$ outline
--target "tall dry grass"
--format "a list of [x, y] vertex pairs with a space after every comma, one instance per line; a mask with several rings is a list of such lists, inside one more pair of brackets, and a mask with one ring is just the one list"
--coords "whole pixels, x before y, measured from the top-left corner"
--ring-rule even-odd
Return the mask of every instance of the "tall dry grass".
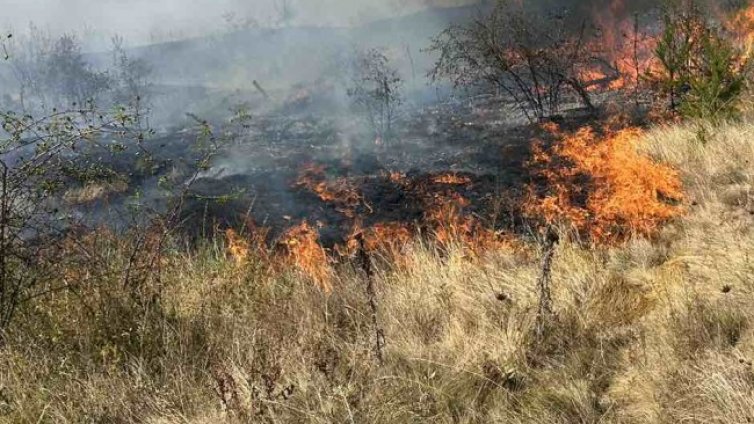
[[555, 316], [541, 341], [531, 337], [537, 311], [538, 252], [497, 251], [473, 261], [460, 249], [441, 254], [418, 242], [400, 267], [379, 266], [376, 273], [381, 324], [387, 340], [383, 367], [375, 359], [371, 315], [360, 270], [343, 265], [337, 269], [329, 296], [295, 272], [282, 273], [253, 258], [240, 264], [227, 256], [220, 240], [190, 253], [178, 246], [164, 261], [159, 303], [138, 302], [109, 268], [124, 261], [117, 246], [101, 250], [108, 259], [97, 269], [77, 270], [78, 290], [56, 293], [23, 310], [0, 353], [0, 422], [204, 423], [231, 422], [518, 423], [742, 423], [754, 421], [754, 167], [754, 123], [742, 123], [711, 130], [707, 145], [696, 141], [697, 127], [658, 128], [645, 135], [641, 149], [681, 170], [689, 202], [687, 215], [665, 228], [656, 240], [635, 239], [619, 247], [592, 250], [569, 242], [558, 246], [552, 275]]

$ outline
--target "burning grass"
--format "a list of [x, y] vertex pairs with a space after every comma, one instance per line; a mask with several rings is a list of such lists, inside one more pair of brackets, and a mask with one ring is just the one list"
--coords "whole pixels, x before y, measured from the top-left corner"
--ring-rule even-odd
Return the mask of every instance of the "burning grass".
[[363, 196], [359, 193], [358, 189], [352, 186], [346, 178], [339, 178], [333, 181], [329, 181], [326, 175], [327, 167], [323, 165], [311, 163], [304, 166], [300, 171], [299, 176], [294, 186], [300, 188], [306, 189], [317, 195], [323, 202], [335, 205], [336, 210], [351, 218], [355, 217], [356, 209], [365, 204], [363, 200]]
[[297, 269], [305, 276], [310, 279], [324, 291], [329, 293], [332, 289], [332, 270], [328, 256], [325, 250], [320, 244], [318, 231], [305, 221], [300, 224], [291, 228], [284, 233], [280, 239], [279, 245], [282, 249], [282, 255], [280, 258], [283, 265], [291, 266]]
[[533, 159], [530, 163], [535, 175], [543, 181], [543, 189], [533, 184], [529, 189], [529, 198], [525, 201], [524, 208], [526, 214], [552, 225], [564, 224], [574, 229], [580, 234], [599, 244], [622, 242], [635, 235], [652, 237], [666, 223], [682, 215], [685, 209], [680, 205], [684, 198], [681, 181], [677, 171], [642, 154], [637, 149], [637, 144], [642, 135], [641, 130], [629, 128], [617, 131], [606, 129], [599, 131], [588, 127], [568, 135], [564, 135], [551, 147], [547, 148], [541, 143], [536, 146]]
[[[526, 252], [526, 232], [518, 234], [496, 228], [493, 220], [481, 217], [486, 213], [477, 203], [481, 198], [473, 175], [448, 172], [412, 177], [396, 172], [384, 173], [379, 177], [328, 178], [325, 165], [308, 164], [301, 171], [295, 187], [313, 191], [325, 205], [331, 205], [351, 222], [351, 226], [334, 245], [323, 246], [319, 238], [319, 229], [329, 224], [320, 220], [316, 228], [305, 222], [284, 232], [272, 261], [296, 268], [327, 293], [332, 289], [333, 263], [356, 256], [363, 250], [369, 255], [383, 256], [396, 265], [406, 264], [412, 242], [421, 239], [443, 252], [460, 248], [471, 259], [478, 259], [491, 252]], [[684, 195], [678, 173], [670, 167], [657, 162], [637, 150], [642, 131], [632, 128], [619, 130], [584, 128], [572, 134], [563, 134], [556, 124], [546, 124], [543, 128], [558, 140], [550, 148], [538, 142], [529, 164], [535, 183], [529, 186], [528, 194], [509, 212], [520, 213], [547, 225], [566, 225], [576, 230], [582, 238], [601, 245], [626, 242], [633, 236], [652, 237], [668, 222], [682, 216]], [[385, 211], [361, 208], [366, 202], [361, 191], [378, 192], [382, 189], [368, 188], [366, 184], [388, 184], [391, 191], [401, 191], [401, 199], [411, 199], [423, 212], [416, 218], [380, 221], [374, 217]], [[240, 241], [234, 233], [228, 233], [230, 255], [242, 263], [249, 254], [249, 246]], [[616, 119], [614, 125], [622, 125]]]
[[416, 233], [412, 226], [401, 222], [393, 222], [379, 223], [366, 228], [358, 221], [353, 227], [344, 244], [336, 246], [335, 251], [342, 257], [355, 257], [361, 249], [365, 250], [367, 254], [382, 256], [391, 261], [398, 263], [409, 253], [408, 248], [415, 238]]
[[478, 256], [486, 252], [503, 250], [508, 251], [515, 249], [517, 245], [512, 235], [497, 231], [484, 225], [481, 220], [474, 216], [463, 212], [470, 205], [468, 200], [457, 194], [450, 195], [438, 197], [435, 204], [425, 213], [425, 223], [432, 236], [433, 241], [443, 250], [449, 250], [457, 245], [473, 255]]
[[472, 180], [468, 176], [460, 175], [453, 173], [444, 173], [433, 177], [432, 181], [438, 184], [459, 185], [467, 185], [471, 184]]
[[[253, 263], [258, 257], [249, 231], [225, 234], [236, 256], [209, 244], [189, 253], [176, 242], [166, 254], [163, 274], [153, 300], [129, 307], [133, 294], [123, 284], [122, 265], [128, 261], [130, 243], [98, 232], [73, 242], [64, 266], [83, 267], [58, 275], [75, 289], [53, 292], [23, 310], [0, 350], [0, 422], [149, 422], [156, 423], [327, 422], [406, 423], [418, 421], [544, 423], [596, 422], [609, 423], [746, 423], [754, 409], [751, 359], [754, 354], [754, 263], [754, 167], [754, 127], [748, 123], [720, 126], [705, 145], [697, 142], [694, 127], [661, 128], [644, 133], [591, 130], [565, 135], [551, 148], [542, 147], [541, 157], [558, 166], [557, 180], [579, 181], [572, 172], [589, 170], [603, 181], [632, 181], [631, 187], [646, 187], [644, 179], [629, 168], [637, 164], [671, 163], [678, 171], [670, 181], [683, 180], [689, 203], [673, 228], [653, 229], [653, 239], [635, 238], [597, 250], [565, 240], [556, 250], [552, 276], [554, 319], [544, 339], [535, 343], [531, 337], [537, 309], [535, 282], [541, 266], [536, 257], [523, 257], [503, 248], [472, 262], [458, 243], [442, 251], [411, 240], [415, 231], [400, 222], [361, 228], [367, 250], [392, 250], [391, 241], [412, 266], [396, 267], [376, 260], [374, 273], [386, 342], [384, 363], [379, 366], [371, 353], [375, 338], [362, 274], [327, 265], [327, 273], [339, 282], [326, 297], [312, 282], [306, 263], [328, 264], [314, 227], [303, 223], [285, 233], [276, 251], [276, 267], [239, 267], [239, 259]], [[474, 230], [459, 217], [475, 217], [459, 198], [457, 204], [437, 217], [463, 233]], [[612, 177], [613, 166], [598, 166], [593, 162], [604, 156], [628, 168], [629, 174]], [[599, 191], [609, 218], [614, 189]], [[649, 190], [636, 199], [664, 200]], [[91, 263], [87, 255], [93, 252], [103, 259]]]

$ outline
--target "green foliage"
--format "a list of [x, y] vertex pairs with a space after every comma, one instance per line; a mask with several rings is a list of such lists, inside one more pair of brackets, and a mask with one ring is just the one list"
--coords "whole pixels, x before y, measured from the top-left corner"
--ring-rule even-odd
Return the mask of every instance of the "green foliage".
[[[93, 108], [83, 108], [79, 110], [58, 111], [39, 117], [8, 112], [0, 112], [0, 224], [0, 332], [10, 324], [19, 306], [37, 297], [49, 289], [40, 290], [40, 285], [55, 273], [55, 262], [50, 260], [59, 256], [62, 246], [60, 242], [66, 216], [60, 207], [66, 190], [78, 184], [114, 180], [118, 175], [99, 161], [90, 157], [87, 149], [94, 146], [105, 137], [124, 140], [141, 139], [123, 125], [113, 131], [117, 119], [97, 113]], [[123, 116], [129, 115], [129, 111], [124, 111]]]
[[742, 59], [740, 52], [727, 40], [714, 34], [701, 40], [701, 60], [698, 71], [692, 75], [688, 82], [689, 90], [681, 107], [682, 116], [702, 119], [717, 123], [722, 120], [739, 117], [741, 97], [747, 87], [750, 70], [748, 59]]
[[737, 117], [740, 112], [740, 99], [746, 89], [751, 70], [749, 61], [741, 50], [722, 34], [721, 30], [715, 27], [707, 15], [694, 1], [689, 2], [671, 2], [665, 9], [663, 16], [664, 27], [655, 50], [655, 55], [660, 67], [659, 72], [655, 71], [649, 78], [656, 86], [659, 92], [669, 99], [669, 108], [672, 113], [679, 113], [683, 118], [699, 119], [716, 123]]
[[660, 92], [668, 96], [671, 110], [676, 111], [678, 104], [678, 99], [683, 88], [687, 84], [690, 71], [688, 67], [692, 53], [693, 44], [692, 39], [692, 32], [689, 26], [690, 19], [680, 19], [676, 14], [666, 13], [663, 17], [664, 28], [655, 51], [656, 57], [662, 66], [662, 74], [655, 76], [655, 81], [659, 87]]

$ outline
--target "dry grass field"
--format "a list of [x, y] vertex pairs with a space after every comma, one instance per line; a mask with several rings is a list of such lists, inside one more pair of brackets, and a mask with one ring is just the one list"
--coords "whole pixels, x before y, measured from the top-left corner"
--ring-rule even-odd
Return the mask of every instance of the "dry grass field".
[[[265, 257], [252, 252], [242, 262], [228, 255], [223, 239], [194, 250], [174, 245], [161, 261], [161, 280], [136, 293], [113, 272], [127, 260], [118, 241], [92, 241], [92, 249], [108, 260], [94, 267], [64, 258], [60, 282], [79, 281], [75, 289], [53, 293], [22, 309], [0, 352], [0, 423], [215, 423], [219, 422], [318, 423], [741, 423], [754, 421], [754, 122], [746, 121], [709, 129], [707, 143], [698, 141], [696, 125], [657, 127], [641, 135], [639, 150], [679, 171], [684, 187], [684, 215], [668, 223], [652, 238], [637, 237], [600, 247], [575, 242], [564, 233], [554, 255], [552, 279], [554, 313], [540, 338], [533, 337], [538, 301], [536, 282], [541, 270], [541, 247], [531, 241], [518, 248], [490, 250], [472, 259], [463, 247], [438, 250], [428, 243], [417, 240], [399, 262], [375, 260], [374, 281], [379, 311], [377, 321], [385, 336], [383, 363], [377, 358], [375, 329], [364, 277], [358, 266], [338, 265], [329, 277], [329, 294], [295, 270], [270, 266]], [[159, 295], [160, 302], [143, 301]]]

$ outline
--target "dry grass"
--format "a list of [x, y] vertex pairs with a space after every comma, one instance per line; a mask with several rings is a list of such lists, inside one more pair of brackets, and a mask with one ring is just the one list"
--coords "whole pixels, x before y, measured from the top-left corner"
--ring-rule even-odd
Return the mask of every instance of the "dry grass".
[[99, 200], [107, 200], [108, 196], [113, 194], [122, 193], [128, 190], [128, 183], [121, 181], [114, 181], [116, 182], [100, 183], [89, 183], [82, 187], [69, 190], [64, 196], [64, 200], [69, 204], [74, 205], [82, 205], [92, 203]]
[[[473, 262], [460, 250], [441, 255], [418, 243], [402, 267], [381, 267], [377, 274], [382, 325], [388, 338], [383, 367], [375, 361], [372, 323], [362, 275], [346, 265], [336, 269], [332, 292], [328, 296], [296, 272], [281, 273], [251, 258], [238, 265], [218, 243], [188, 254], [177, 248], [165, 261], [161, 304], [134, 303], [116, 276], [94, 270], [96, 285], [83, 276], [80, 291], [55, 294], [23, 312], [0, 355], [0, 422], [144, 422], [151, 423], [282, 422], [597, 423], [742, 423], [754, 421], [754, 163], [754, 124], [744, 123], [713, 130], [705, 146], [695, 141], [696, 127], [655, 129], [645, 136], [645, 151], [680, 169], [689, 199], [688, 215], [665, 228], [656, 240], [635, 239], [620, 247], [592, 250], [566, 243], [558, 247], [553, 272], [555, 318], [544, 339], [536, 344], [531, 336], [537, 307], [535, 286], [539, 256], [500, 251]], [[118, 249], [111, 250], [112, 263], [120, 263]]]

